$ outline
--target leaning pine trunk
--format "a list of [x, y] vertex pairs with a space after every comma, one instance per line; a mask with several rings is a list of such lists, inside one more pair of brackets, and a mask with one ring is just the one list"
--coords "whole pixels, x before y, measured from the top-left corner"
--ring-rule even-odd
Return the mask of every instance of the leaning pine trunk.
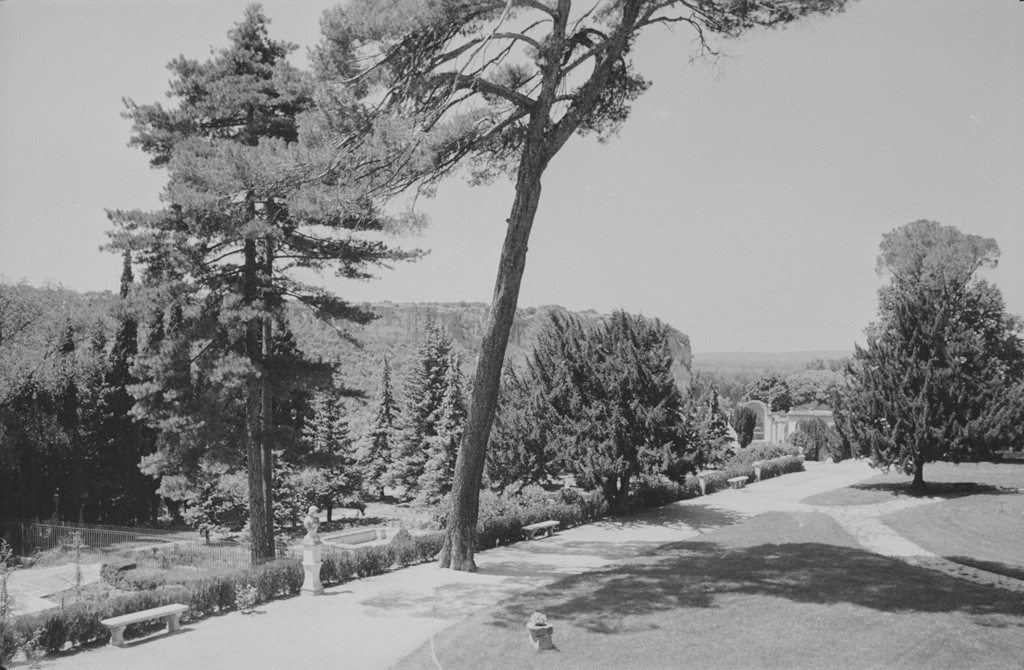
[[494, 294], [481, 346], [466, 427], [456, 461], [451, 498], [452, 503], [443, 547], [439, 555], [439, 566], [466, 571], [476, 571], [474, 557], [479, 496], [488, 441], [497, 403], [503, 362], [509, 336], [514, 320], [522, 277], [524, 272], [528, 241], [538, 206], [541, 192], [541, 179], [546, 163], [539, 149], [531, 153], [528, 148], [521, 163], [515, 198], [501, 255]]

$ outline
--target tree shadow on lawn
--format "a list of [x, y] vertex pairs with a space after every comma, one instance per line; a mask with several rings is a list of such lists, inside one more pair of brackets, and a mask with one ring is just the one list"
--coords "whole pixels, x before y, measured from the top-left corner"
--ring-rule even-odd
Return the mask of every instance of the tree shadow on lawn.
[[848, 488], [857, 490], [887, 493], [893, 496], [922, 497], [950, 499], [976, 495], [1016, 495], [1020, 493], [1018, 489], [974, 482], [927, 482], [925, 490], [918, 490], [911, 488], [910, 482], [883, 482], [881, 483], [864, 483], [852, 485]]
[[[717, 600], [733, 596], [764, 596], [811, 604], [849, 604], [885, 612], [963, 612], [974, 616], [1007, 615], [1020, 618], [1018, 625], [1024, 628], [1024, 605], [1018, 594], [975, 584], [852, 547], [817, 543], [765, 544], [733, 550], [715, 542], [693, 541], [664, 548], [658, 556], [644, 557], [607, 571], [570, 577], [542, 591], [530, 593], [528, 598], [516, 598], [495, 610], [490, 624], [502, 627], [520, 628], [533, 611], [542, 611], [551, 619], [570, 622], [588, 631], [610, 634], [625, 633], [650, 624], [634, 618], [680, 608], [715, 608]], [[990, 625], [1009, 626], [1003, 619], [995, 619]]]
[[911, 488], [911, 482], [907, 481], [864, 482], [803, 499], [802, 503], [821, 506], [855, 506], [877, 504], [900, 498], [933, 498], [948, 500], [983, 495], [1019, 495], [1021, 490], [1017, 488], [984, 483], [959, 481], [955, 482], [926, 482], [926, 489], [922, 491]]

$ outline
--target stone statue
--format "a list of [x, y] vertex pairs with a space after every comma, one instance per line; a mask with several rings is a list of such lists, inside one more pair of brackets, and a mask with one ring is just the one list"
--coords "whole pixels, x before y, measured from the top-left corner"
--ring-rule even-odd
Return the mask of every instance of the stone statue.
[[318, 515], [318, 509], [315, 505], [311, 505], [308, 510], [307, 514], [303, 520], [303, 524], [307, 531], [305, 541], [310, 542], [319, 542], [320, 540], [318, 533], [320, 522]]

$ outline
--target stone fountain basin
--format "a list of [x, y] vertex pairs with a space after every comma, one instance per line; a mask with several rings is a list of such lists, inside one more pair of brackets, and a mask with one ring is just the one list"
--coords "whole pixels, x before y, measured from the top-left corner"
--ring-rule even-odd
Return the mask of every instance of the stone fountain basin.
[[375, 541], [387, 539], [387, 527], [369, 527], [346, 530], [342, 532], [322, 536], [322, 541], [326, 543], [345, 545], [357, 545]]

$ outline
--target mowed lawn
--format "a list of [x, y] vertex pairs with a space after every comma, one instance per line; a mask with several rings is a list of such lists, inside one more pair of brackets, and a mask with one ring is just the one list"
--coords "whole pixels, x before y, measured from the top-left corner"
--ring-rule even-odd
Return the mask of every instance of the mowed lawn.
[[[959, 464], [933, 463], [925, 466], [926, 496], [939, 499], [936, 503], [897, 511], [883, 516], [882, 521], [908, 540], [937, 555], [959, 563], [1024, 580], [1024, 463], [1000, 463]], [[876, 477], [851, 487], [808, 498], [804, 502], [820, 505], [856, 505], [882, 503], [914, 495], [909, 489], [910, 476], [891, 473]]]
[[[602, 571], [583, 574], [510, 600], [442, 632], [396, 666], [400, 668], [938, 668], [1021, 668], [1024, 661], [1024, 599], [1020, 594], [981, 585], [864, 551], [827, 515], [811, 513], [767, 513]], [[530, 646], [525, 624], [533, 611], [543, 611], [554, 626], [555, 651], [536, 653]]]

